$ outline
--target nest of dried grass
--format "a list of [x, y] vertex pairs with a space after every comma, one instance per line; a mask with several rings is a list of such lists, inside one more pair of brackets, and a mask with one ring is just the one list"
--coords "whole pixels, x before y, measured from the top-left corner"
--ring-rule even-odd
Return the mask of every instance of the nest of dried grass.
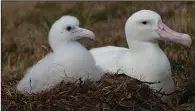
[[121, 111], [128, 111], [132, 110], [139, 111], [148, 111], [153, 110], [158, 111], [167, 110], [171, 110], [171, 107], [161, 101], [157, 94], [150, 89], [144, 83], [137, 80], [129, 77], [123, 74], [105, 74], [101, 79], [101, 80], [97, 82], [85, 81], [78, 83], [66, 83], [62, 82], [55, 88], [48, 92], [43, 92], [39, 94], [33, 95], [25, 95], [21, 94], [15, 90], [14, 86], [16, 85], [17, 81], [2, 81], [2, 109], [6, 111], [10, 110], [19, 111], [38, 111], [53, 110], [51, 111], [58, 110], [69, 110], [98, 111], [106, 110]]

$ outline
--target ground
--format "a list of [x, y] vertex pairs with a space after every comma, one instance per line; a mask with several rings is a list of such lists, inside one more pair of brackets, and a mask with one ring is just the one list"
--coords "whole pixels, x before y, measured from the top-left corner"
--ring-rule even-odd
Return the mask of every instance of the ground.
[[[81, 26], [91, 30], [96, 34], [97, 41], [95, 42], [88, 40], [81, 40], [81, 43], [88, 49], [96, 47], [111, 45], [127, 47], [124, 35], [124, 25], [129, 16], [135, 12], [142, 9], [150, 9], [156, 11], [162, 16], [163, 20], [168, 26], [177, 31], [188, 33], [192, 38], [195, 43], [195, 2], [128, 2], [2, 2], [2, 80], [2, 106], [3, 110], [34, 110], [35, 108], [38, 110], [44, 110], [51, 109], [56, 110], [60, 109], [71, 110], [71, 107], [76, 106], [77, 110], [82, 107], [91, 108], [90, 106], [98, 103], [95, 101], [89, 103], [89, 100], [83, 99], [87, 104], [75, 104], [64, 107], [60, 107], [64, 104], [68, 104], [73, 102], [69, 97], [75, 97], [74, 93], [67, 96], [64, 95], [57, 97], [53, 95], [60, 94], [64, 91], [60, 87], [53, 92], [49, 93], [45, 93], [37, 97], [36, 95], [26, 96], [22, 95], [15, 91], [15, 84], [22, 78], [25, 71], [28, 67], [35, 63], [47, 54], [50, 50], [48, 43], [47, 37], [50, 27], [56, 19], [60, 18], [63, 15], [72, 15], [77, 17], [81, 21]], [[160, 41], [159, 44], [168, 57], [170, 61], [172, 69], [174, 81], [178, 90], [184, 90], [187, 84], [191, 83], [195, 83], [195, 45], [193, 44], [191, 48], [188, 48], [179, 44], [171, 43], [164, 41]], [[170, 107], [162, 105], [160, 110], [168, 109], [171, 107], [176, 110], [195, 110], [195, 102], [187, 103], [180, 105], [174, 102], [168, 105]], [[116, 96], [117, 99], [112, 99], [110, 107], [106, 107], [109, 104], [100, 102], [102, 106], [95, 110], [113, 110], [119, 107], [117, 105], [123, 97]], [[144, 102], [137, 99], [136, 100], [139, 104], [139, 109], [138, 109], [138, 104], [134, 104], [136, 107], [129, 103], [127, 105], [131, 105], [130, 109], [148, 111], [145, 109], [151, 109], [141, 104]], [[97, 97], [101, 97], [97, 89], [88, 89], [95, 93], [85, 94], [74, 101], [82, 100], [82, 98], [87, 96], [92, 97], [97, 93]], [[73, 88], [73, 92], [80, 93], [81, 89], [74, 89], [78, 85], [67, 87], [67, 83], [65, 86], [61, 85], [66, 90], [70, 90], [67, 88]], [[115, 88], [118, 86], [107, 84], [100, 89], [102, 91], [107, 87]], [[86, 87], [93, 87], [97, 88], [99, 83], [95, 83], [91, 86]], [[159, 108], [160, 103], [156, 102], [155, 108]], [[122, 81], [113, 76], [115, 79], [110, 81]], [[160, 101], [155, 96], [155, 101]], [[106, 81], [103, 77], [102, 79], [103, 83]], [[119, 87], [123, 83], [117, 83]], [[154, 105], [150, 100], [149, 104]], [[104, 99], [108, 99], [108, 96], [103, 98]], [[59, 98], [64, 98], [61, 100], [57, 99]], [[123, 105], [120, 107], [128, 107]], [[42, 104], [47, 104], [47, 106]]]

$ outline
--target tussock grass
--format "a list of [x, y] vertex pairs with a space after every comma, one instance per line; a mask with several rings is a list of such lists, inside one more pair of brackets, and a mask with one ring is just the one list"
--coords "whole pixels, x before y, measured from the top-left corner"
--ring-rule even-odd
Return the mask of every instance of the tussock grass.
[[[14, 90], [14, 86], [23, 76], [26, 69], [46, 55], [50, 50], [47, 39], [47, 35], [50, 28], [54, 21], [62, 16], [67, 14], [75, 16], [81, 21], [81, 25], [91, 30], [95, 33], [97, 39], [97, 43], [86, 40], [81, 40], [83, 45], [89, 49], [91, 48], [109, 45], [114, 45], [123, 47], [127, 47], [127, 44], [125, 40], [124, 27], [126, 21], [130, 15], [136, 11], [143, 9], [150, 9], [160, 13], [166, 24], [176, 31], [189, 33], [193, 39], [193, 43], [195, 42], [195, 3], [193, 2], [3, 2], [2, 5], [2, 88], [3, 86], [2, 93], [3, 95], [2, 102], [4, 110], [13, 110], [14, 107], [18, 110], [30, 110], [33, 108], [37, 108], [40, 110], [52, 108], [56, 110], [61, 108], [62, 109], [67, 107], [71, 109], [74, 107], [70, 103], [74, 101], [74, 105], [78, 109], [82, 107], [85, 109], [93, 108], [97, 110], [95, 104], [99, 102], [93, 99], [91, 101], [87, 100], [87, 96], [92, 97], [93, 94], [97, 94], [97, 97], [100, 97], [98, 90], [104, 90], [107, 86], [96, 89], [100, 83], [95, 83], [91, 86], [92, 90], [89, 88], [92, 92], [89, 94], [87, 93], [78, 97], [78, 100], [70, 99], [72, 95], [63, 95], [58, 97], [54, 97], [64, 91], [68, 90], [68, 88], [79, 88], [74, 90], [75, 92], [80, 94], [79, 91], [83, 89], [78, 87], [76, 83], [74, 87], [72, 86], [62, 85], [52, 92], [45, 93], [38, 96], [33, 95], [31, 96], [25, 96], [18, 93]], [[185, 90], [186, 85], [190, 83], [195, 83], [195, 44], [191, 48], [187, 48], [178, 44], [166, 42], [167, 41], [160, 41], [160, 46], [164, 51], [168, 57], [171, 63], [174, 80], [176, 84], [177, 89], [181, 91]], [[183, 111], [184, 109], [189, 111], [194, 109], [195, 103], [191, 102], [180, 105], [173, 101], [170, 106], [175, 110], [179, 110]], [[98, 104], [102, 105], [99, 110], [103, 110], [103, 108], [112, 108], [122, 99], [117, 96], [114, 100], [110, 100], [113, 107], [108, 106], [102, 102]], [[141, 104], [136, 104], [134, 108], [131, 102], [127, 104], [132, 106], [128, 109], [145, 108], [141, 101]], [[152, 108], [160, 107], [169, 108], [163, 105], [158, 107], [160, 103], [156, 105], [152, 104], [158, 99], [156, 98], [153, 103], [149, 102], [148, 104], [154, 105]], [[177, 95], [175, 101], [177, 101], [180, 95]], [[118, 82], [123, 81], [119, 76]], [[109, 91], [115, 90], [116, 86], [112, 86], [113, 89]], [[123, 90], [127, 91], [131, 90], [131, 88]], [[47, 98], [48, 94], [52, 99]], [[81, 103], [82, 98], [85, 103]], [[105, 97], [104, 99], [109, 99], [109, 97]], [[120, 93], [124, 96], [123, 92]], [[119, 83], [119, 86], [123, 83]], [[58, 99], [62, 97], [62, 100]], [[164, 110], [163, 108], [158, 110]], [[86, 103], [90, 103], [90, 105]]]

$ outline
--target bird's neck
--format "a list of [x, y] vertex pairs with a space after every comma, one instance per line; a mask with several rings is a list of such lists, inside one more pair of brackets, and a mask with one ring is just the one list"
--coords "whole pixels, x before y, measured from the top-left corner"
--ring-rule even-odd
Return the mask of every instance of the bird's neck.
[[[130, 45], [129, 47], [131, 58], [130, 64], [132, 64], [133, 73], [137, 76], [136, 74], [143, 74], [145, 81], [148, 81], [153, 82], [158, 80], [162, 78], [163, 78], [164, 80], [165, 76], [170, 76], [171, 73], [170, 68], [170, 64], [168, 59], [164, 52], [161, 50], [157, 43], [146, 42], [146, 43], [139, 42], [135, 42], [131, 44]], [[128, 58], [128, 54], [125, 59], [126, 61]], [[129, 69], [128, 67], [127, 69]], [[138, 78], [140, 78], [139, 76]]]
[[128, 42], [129, 47], [132, 53], [137, 54], [138, 53], [139, 54], [150, 51], [159, 51], [157, 52], [161, 51], [160, 52], [162, 51], [159, 46], [156, 42], [146, 42], [138, 41], [134, 41], [132, 42]]
[[75, 41], [71, 41], [65, 42], [64, 41], [60, 43], [59, 41], [59, 43], [52, 46], [52, 43], [51, 46], [52, 50], [56, 53], [60, 53], [65, 51], [68, 52], [73, 52], [81, 50], [86, 50], [79, 42]]
[[[151, 61], [155, 62], [155, 61], [166, 61], [169, 65], [169, 61], [166, 55], [161, 49], [157, 43], [149, 42], [135, 42], [131, 44], [129, 45], [131, 46], [129, 46], [132, 57], [132, 58], [136, 58], [140, 60], [141, 61], [149, 62]], [[156, 60], [154, 61], [152, 60]], [[163, 63], [165, 62], [161, 62]]]

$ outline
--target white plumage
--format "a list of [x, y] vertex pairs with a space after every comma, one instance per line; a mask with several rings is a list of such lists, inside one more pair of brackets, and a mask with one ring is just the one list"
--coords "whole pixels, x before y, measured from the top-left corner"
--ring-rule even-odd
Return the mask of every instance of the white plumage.
[[[155, 12], [148, 10], [142, 10], [133, 14], [127, 21], [125, 25], [125, 33], [129, 48], [126, 48], [111, 46], [96, 48], [90, 50], [96, 62], [96, 65], [100, 67], [105, 72], [112, 72], [116, 73], [117, 71], [120, 73], [124, 73], [130, 76], [138, 79], [143, 81], [152, 82], [161, 82], [157, 84], [150, 85], [152, 89], [160, 90], [163, 92], [168, 94], [173, 92], [175, 90], [173, 81], [171, 75], [171, 69], [169, 61], [167, 57], [163, 51], [159, 48], [157, 41], [160, 40], [167, 40], [183, 44], [183, 45], [190, 46], [192, 41], [189, 35], [175, 32], [166, 26], [162, 21], [160, 15]], [[166, 102], [167, 98], [165, 95], [162, 99]]]
[[46, 56], [36, 64], [27, 70], [27, 71], [23, 79], [19, 82], [17, 86], [17, 90], [22, 92], [23, 93], [36, 93], [52, 88], [58, 84], [63, 80], [68, 81], [73, 81], [77, 79], [82, 78], [82, 80], [86, 79], [90, 79], [95, 81], [100, 79], [101, 75], [101, 71], [95, 66], [95, 62], [91, 54], [88, 50], [87, 50], [79, 43], [75, 40], [85, 37], [92, 39], [94, 39], [94, 33], [86, 29], [82, 28], [79, 27], [79, 23], [78, 19], [72, 16], [63, 16], [53, 24], [50, 30], [49, 35], [49, 42], [51, 47], [53, 51]]

